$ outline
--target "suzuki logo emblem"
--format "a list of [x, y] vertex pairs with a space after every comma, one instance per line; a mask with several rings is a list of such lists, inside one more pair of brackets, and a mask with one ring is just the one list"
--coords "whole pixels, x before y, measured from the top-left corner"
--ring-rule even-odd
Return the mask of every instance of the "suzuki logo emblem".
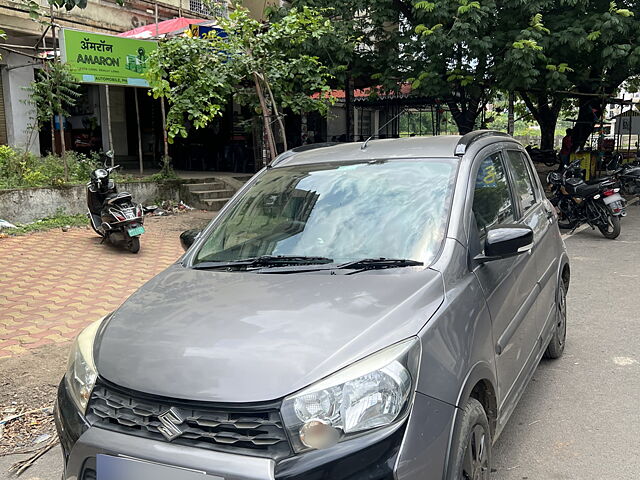
[[179, 426], [184, 423], [185, 420], [177, 409], [173, 407], [166, 412], [158, 416], [158, 420], [163, 424], [157, 428], [163, 436], [169, 441], [171, 441], [181, 436], [185, 431]]

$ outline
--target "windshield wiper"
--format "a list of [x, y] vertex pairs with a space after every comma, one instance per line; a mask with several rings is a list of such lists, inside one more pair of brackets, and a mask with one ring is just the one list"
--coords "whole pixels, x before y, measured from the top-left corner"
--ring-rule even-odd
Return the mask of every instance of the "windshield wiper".
[[334, 260], [326, 257], [310, 256], [265, 255], [256, 257], [231, 261], [217, 262], [203, 262], [193, 265], [192, 268], [201, 270], [214, 269], [239, 269], [257, 267], [270, 267], [296, 265], [307, 265], [326, 264], [333, 263]]
[[337, 267], [337, 269], [371, 270], [377, 269], [398, 268], [418, 266], [424, 266], [423, 262], [407, 259], [400, 259], [380, 258], [376, 259], [372, 258], [370, 259], [363, 259], [342, 264]]

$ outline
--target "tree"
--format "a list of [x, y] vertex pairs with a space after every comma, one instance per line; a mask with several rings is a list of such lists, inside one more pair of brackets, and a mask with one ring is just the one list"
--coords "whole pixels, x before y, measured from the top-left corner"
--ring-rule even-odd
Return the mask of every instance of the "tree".
[[[493, 92], [496, 66], [507, 47], [510, 27], [505, 30], [506, 16], [495, 0], [478, 1], [462, 0], [423, 1], [413, 0], [375, 0], [368, 2], [342, 0], [335, 10], [343, 22], [353, 25], [353, 29], [361, 34], [353, 55], [367, 54], [366, 68], [371, 86], [390, 91], [396, 91], [401, 83], [411, 83], [415, 93], [431, 96], [444, 101], [450, 109], [461, 134], [471, 131]], [[293, 0], [294, 5], [334, 6], [336, 2], [328, 0]]]
[[[594, 120], [601, 118], [604, 104], [626, 78], [638, 73], [640, 46], [638, 38], [640, 5], [636, 0], [588, 0], [481, 0], [372, 0], [366, 3], [355, 0], [340, 0], [336, 10], [343, 21], [361, 33], [361, 42], [353, 53], [378, 44], [385, 48], [374, 49], [368, 66], [370, 85], [392, 89], [402, 82], [411, 82], [415, 92], [438, 98], [448, 104], [461, 134], [478, 126], [477, 119], [496, 90], [517, 91], [542, 128], [542, 148], [551, 148], [558, 118], [562, 109], [568, 107], [570, 96], [578, 96], [579, 117], [574, 140], [575, 145], [583, 144], [593, 129]], [[294, 5], [330, 6], [334, 0], [293, 0]], [[367, 29], [360, 16], [372, 16], [377, 20]]]
[[213, 32], [205, 38], [177, 37], [160, 44], [150, 57], [147, 74], [154, 98], [165, 97], [168, 101], [167, 127], [170, 142], [177, 136], [188, 137], [188, 127], [203, 128], [223, 112], [230, 94], [234, 93], [240, 102], [250, 106], [263, 117], [266, 144], [271, 160], [278, 152], [274, 123], [278, 124], [281, 143], [287, 148], [283, 119], [283, 111], [288, 108], [295, 113], [312, 111], [327, 112], [330, 73], [318, 57], [304, 52], [301, 45], [334, 32], [331, 23], [317, 11], [310, 8], [292, 9], [279, 20], [264, 24], [250, 18], [248, 10], [237, 5], [227, 19], [219, 19], [220, 32]]
[[572, 0], [559, 0], [555, 2], [536, 0], [522, 5], [521, 13], [531, 17], [529, 25], [520, 32], [507, 53], [500, 72], [503, 87], [519, 91], [521, 96], [542, 128], [542, 148], [552, 148], [553, 136], [560, 111], [572, 96], [577, 98], [578, 116], [573, 135], [574, 148], [582, 147], [593, 130], [594, 124], [602, 118], [607, 101], [627, 78], [640, 73], [640, 25], [635, 16], [640, 13], [638, 2], [614, 2], [598, 0], [579, 2]]
[[[43, 68], [37, 71], [36, 78], [28, 88], [30, 95], [29, 101], [33, 104], [35, 112], [34, 126], [37, 130], [41, 129], [45, 122], [51, 122], [52, 147], [55, 148], [55, 139], [54, 120], [57, 115], [62, 123], [65, 116], [69, 114], [67, 109], [75, 105], [77, 99], [80, 95], [77, 90], [78, 86], [67, 65], [56, 61], [48, 61]], [[68, 167], [65, 155], [66, 146], [64, 140], [63, 130], [61, 128], [61, 153], [64, 161], [65, 181], [68, 181]]]

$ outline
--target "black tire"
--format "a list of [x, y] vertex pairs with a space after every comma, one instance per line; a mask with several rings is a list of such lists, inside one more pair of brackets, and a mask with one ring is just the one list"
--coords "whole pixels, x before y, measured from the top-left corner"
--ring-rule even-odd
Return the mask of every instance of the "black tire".
[[456, 427], [451, 452], [451, 462], [446, 480], [489, 480], [491, 471], [491, 459], [492, 439], [487, 416], [481, 403], [473, 398], [469, 398], [460, 412], [456, 421]]
[[127, 240], [127, 248], [131, 253], [136, 254], [139, 252], [140, 248], [140, 241], [139, 237], [132, 237]]
[[619, 216], [615, 216], [609, 211], [607, 211], [607, 225], [598, 227], [603, 236], [608, 239], [616, 239], [620, 235], [621, 229], [620, 218]]
[[566, 323], [567, 317], [566, 294], [566, 287], [563, 281], [561, 280], [558, 288], [557, 309], [556, 323], [554, 332], [549, 344], [544, 354], [544, 358], [551, 359], [558, 359], [563, 355], [566, 339]]

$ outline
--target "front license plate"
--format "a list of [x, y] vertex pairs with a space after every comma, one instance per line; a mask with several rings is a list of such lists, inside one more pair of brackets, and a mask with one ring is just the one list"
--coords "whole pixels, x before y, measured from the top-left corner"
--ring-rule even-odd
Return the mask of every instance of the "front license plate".
[[170, 466], [124, 457], [120, 457], [105, 455], [96, 455], [97, 476], [97, 480], [224, 480], [223, 477], [213, 476], [209, 476], [204, 472]]
[[144, 227], [143, 226], [139, 226], [139, 227], [132, 228], [128, 230], [128, 235], [131, 237], [142, 235], [145, 231]]

